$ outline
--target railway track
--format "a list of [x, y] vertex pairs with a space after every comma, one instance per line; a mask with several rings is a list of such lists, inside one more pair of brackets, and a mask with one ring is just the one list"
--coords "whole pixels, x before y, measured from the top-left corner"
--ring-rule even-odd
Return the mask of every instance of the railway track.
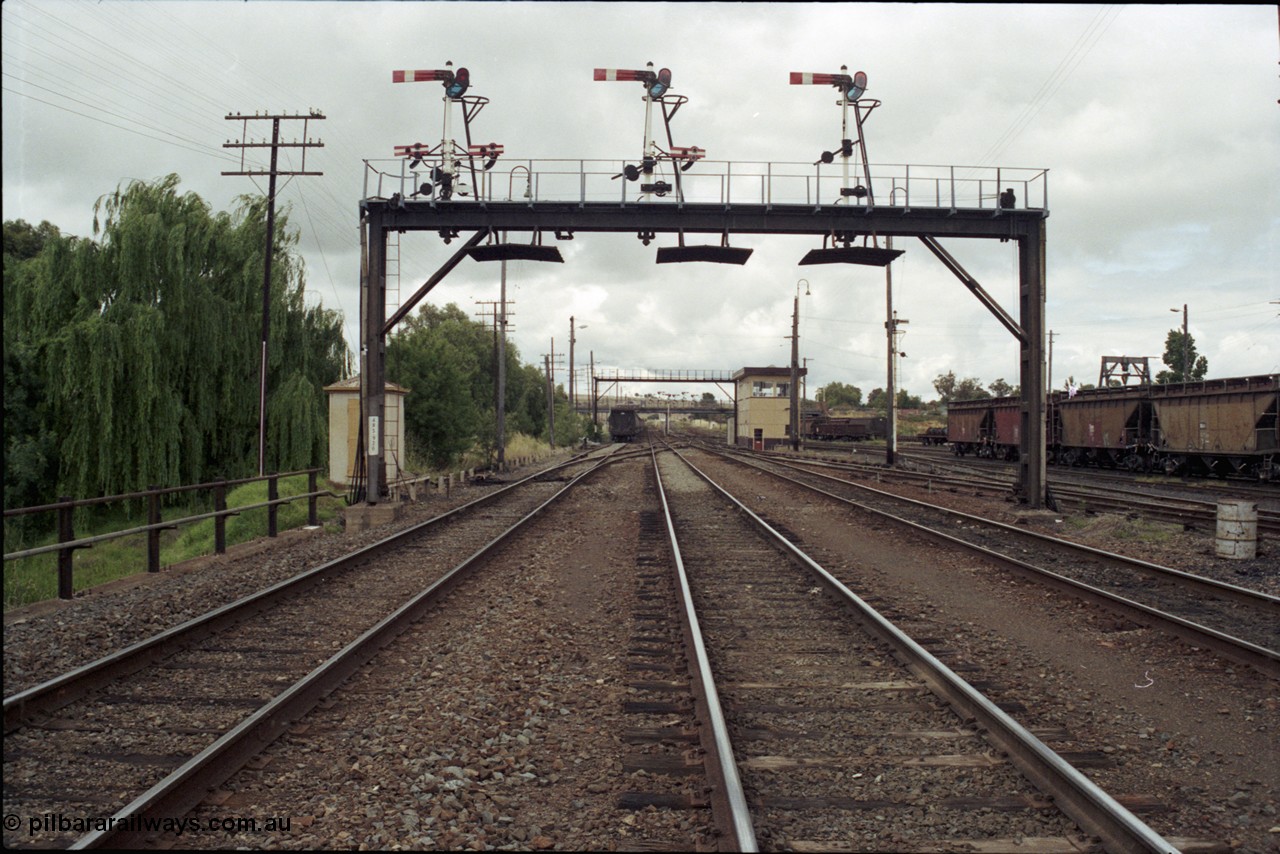
[[747, 850], [1035, 850], [1175, 851], [1189, 840], [1163, 840], [1130, 812], [891, 623], [684, 458], [667, 452], [655, 458], [688, 624], [689, 658], [696, 662], [698, 715], [722, 849]]
[[974, 550], [1036, 579], [1118, 610], [1140, 623], [1156, 624], [1197, 646], [1209, 648], [1277, 679], [1280, 671], [1280, 598], [1237, 586], [1080, 545], [1046, 535], [910, 499], [797, 464], [732, 455], [737, 462], [864, 511], [871, 512], [932, 536]]
[[[1214, 532], [1220, 499], [1258, 501], [1257, 530], [1260, 535], [1280, 536], [1280, 491], [1274, 486], [1201, 480], [1190, 483], [1173, 477], [1157, 483], [1139, 484], [1133, 475], [1092, 470], [1087, 475], [1071, 469], [1049, 468], [1050, 495], [1059, 509], [1090, 513], [1115, 513], [1140, 516], [1151, 520], [1181, 525], [1185, 528]], [[887, 470], [872, 452], [865, 462], [852, 461], [838, 454], [822, 453], [801, 456], [765, 454], [798, 463], [841, 470], [875, 481], [909, 483], [997, 497], [1013, 495], [1016, 463], [992, 460], [973, 461], [935, 450], [921, 449], [898, 453], [900, 466]]]
[[563, 463], [365, 548], [5, 699], [4, 802], [7, 813], [112, 815], [110, 827], [81, 836], [53, 826], [23, 836], [5, 823], [5, 846], [122, 847], [146, 837], [147, 821], [184, 815], [214, 787], [264, 747], [419, 616], [474, 563], [610, 458], [608, 452]]
[[[1137, 513], [1156, 520], [1171, 522], [1205, 530], [1214, 530], [1218, 501], [1243, 499], [1258, 502], [1258, 531], [1280, 535], [1280, 487], [1274, 484], [1261, 485], [1254, 481], [1167, 477], [1159, 475], [1143, 475], [1105, 470], [1051, 466], [1048, 470], [1051, 496], [1061, 505], [1093, 511]], [[932, 449], [918, 448], [899, 455], [904, 462], [923, 473], [940, 474], [971, 482], [975, 487], [991, 489], [1012, 488], [1017, 463], [961, 458]]]

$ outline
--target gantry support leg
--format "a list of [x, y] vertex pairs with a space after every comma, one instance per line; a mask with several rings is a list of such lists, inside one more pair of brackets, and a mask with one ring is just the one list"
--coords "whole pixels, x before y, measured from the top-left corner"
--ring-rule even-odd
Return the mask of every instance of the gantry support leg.
[[386, 318], [386, 232], [381, 214], [371, 209], [364, 218], [365, 261], [363, 266], [361, 310], [361, 350], [360, 354], [361, 394], [365, 447], [356, 451], [366, 457], [366, 503], [376, 505], [387, 493], [384, 454], [385, 367], [386, 341], [383, 329]]
[[1045, 219], [1028, 220], [1026, 231], [1018, 238], [1020, 289], [1020, 325], [1025, 334], [1020, 346], [1021, 425], [1020, 470], [1020, 488], [1022, 499], [1033, 509], [1044, 508], [1047, 498], [1046, 455], [1045, 307], [1046, 295], [1046, 275], [1045, 270], [1046, 240]]

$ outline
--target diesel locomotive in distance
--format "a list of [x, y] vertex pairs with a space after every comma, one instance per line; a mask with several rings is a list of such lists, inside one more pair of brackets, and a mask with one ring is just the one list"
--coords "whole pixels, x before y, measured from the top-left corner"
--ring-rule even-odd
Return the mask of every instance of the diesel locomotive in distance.
[[[1047, 402], [1047, 463], [1068, 466], [1092, 466], [1176, 475], [1253, 477], [1262, 480], [1280, 481], [1280, 427], [1276, 416], [1280, 395], [1280, 373], [1183, 383], [1112, 387], [1052, 393]], [[949, 403], [947, 437], [955, 454], [1016, 461], [1019, 455], [1021, 419], [1019, 398], [1006, 397]]]
[[633, 442], [639, 437], [642, 427], [637, 407], [624, 405], [612, 407], [608, 417], [608, 425], [610, 436], [614, 442]]

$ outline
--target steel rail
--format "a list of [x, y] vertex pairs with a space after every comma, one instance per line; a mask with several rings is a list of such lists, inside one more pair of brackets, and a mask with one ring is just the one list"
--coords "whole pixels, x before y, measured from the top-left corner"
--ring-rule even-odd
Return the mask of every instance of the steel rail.
[[[1280, 498], [1280, 490], [1275, 485], [1263, 486], [1254, 481], [1221, 480], [1207, 477], [1188, 480], [1170, 476], [1163, 480], [1148, 481], [1135, 480], [1140, 473], [1126, 473], [1121, 470], [1053, 465], [1050, 469], [1050, 486], [1056, 499], [1083, 497], [1087, 499], [1094, 497], [1089, 492], [1108, 493], [1100, 499], [1118, 504], [1123, 501], [1159, 513], [1160, 509], [1151, 504], [1151, 500], [1159, 497], [1135, 487], [1180, 487], [1212, 492], [1223, 491], [1225, 495], [1197, 497], [1187, 495], [1165, 499], [1193, 512], [1202, 512], [1209, 523], [1215, 522], [1217, 505], [1223, 500], [1245, 498], [1262, 503]], [[946, 461], [934, 458], [931, 452], [918, 450], [899, 454], [902, 459], [915, 464], [980, 477], [997, 478], [991, 481], [1012, 488], [1014, 481], [1007, 473], [1017, 464], [999, 460], [948, 457]], [[1258, 509], [1258, 530], [1280, 531], [1280, 514], [1264, 509]], [[1171, 508], [1165, 515], [1176, 516], [1179, 511]], [[993, 468], [984, 475], [982, 469]], [[1170, 518], [1176, 522], [1185, 520]], [[1158, 473], [1144, 473], [1148, 476]]]
[[[1151, 619], [1193, 644], [1210, 648], [1237, 662], [1253, 667], [1271, 678], [1280, 679], [1280, 653], [1110, 592], [1062, 575], [845, 497], [837, 495], [778, 473], [754, 466], [764, 473], [907, 527], [941, 542], [960, 547], [1011, 567], [1040, 582], [1047, 582], [1060, 589], [1123, 612], [1129, 617], [1141, 620]], [[838, 478], [810, 473], [902, 502], [911, 503], [984, 524], [1003, 527], [1019, 535], [1044, 537], [1054, 543], [1125, 563], [1139, 569], [1154, 569], [1203, 586], [1219, 595], [1238, 597], [1255, 606], [1261, 603], [1274, 610], [1280, 598], [1137, 560], [1031, 532], [899, 496]]]
[[712, 734], [710, 748], [715, 763], [707, 770], [712, 781], [712, 803], [722, 804], [728, 811], [727, 821], [720, 810], [713, 809], [713, 817], [724, 835], [728, 850], [755, 852], [759, 850], [745, 795], [734, 759], [735, 755], [707, 653], [688, 578], [682, 558], [674, 523], [659, 470], [656, 451], [651, 447], [653, 469], [672, 553], [683, 611], [686, 638], [694, 651], [695, 667], [691, 668], [695, 697], [700, 703]]
[[233, 624], [261, 612], [287, 596], [301, 592], [363, 559], [372, 557], [433, 525], [440, 524], [547, 474], [582, 461], [578, 455], [567, 461], [540, 471], [374, 543], [189, 620], [3, 699], [4, 730], [7, 734], [21, 727], [25, 719], [35, 714], [51, 712], [121, 677], [136, 671], [171, 654], [175, 646], [195, 643]]
[[[1053, 499], [1060, 505], [1080, 505], [1100, 511], [1135, 512], [1150, 520], [1211, 529], [1217, 521], [1217, 506], [1222, 499], [1184, 496], [1163, 498], [1134, 488], [1133, 483], [1119, 479], [1080, 483], [1070, 473], [1051, 470], [1049, 480]], [[929, 472], [898, 468], [886, 469], [878, 464], [778, 456], [772, 458], [800, 465], [828, 467], [843, 470], [882, 472], [896, 480], [936, 482], [973, 489], [1008, 494], [1016, 485], [1016, 478], [996, 472], [983, 473], [977, 465], [949, 464], [900, 452], [901, 459], [909, 463], [943, 470]], [[1257, 526], [1259, 532], [1280, 532], [1280, 516], [1265, 509], [1258, 509]]]
[[[1156, 578], [1173, 577], [1194, 587], [1202, 592], [1241, 602], [1256, 607], [1262, 607], [1276, 617], [1280, 617], [1280, 597], [1172, 568], [1167, 567], [1034, 531], [888, 492], [871, 486], [816, 472], [805, 472], [811, 476], [830, 480], [900, 502], [939, 512], [974, 523], [992, 527], [1005, 532], [1124, 564]], [[770, 459], [771, 464], [793, 469], [788, 463]], [[784, 478], [799, 485], [808, 486], [789, 478]]]
[[[126, 849], [136, 847], [153, 834], [145, 825], [161, 818], [185, 815], [217, 787], [273, 741], [422, 616], [470, 567], [530, 522], [587, 477], [615, 459], [606, 456], [570, 480], [544, 502], [353, 641], [120, 810], [108, 819], [109, 829], [88, 833], [69, 847], [73, 850], [96, 848]], [[583, 460], [572, 460], [556, 469]]]
[[891, 646], [937, 695], [974, 719], [986, 730], [985, 735], [1007, 753], [1010, 759], [1031, 782], [1055, 800], [1055, 804], [1087, 833], [1100, 837], [1108, 852], [1161, 852], [1177, 854], [1177, 849], [1016, 721], [892, 623], [673, 448], [675, 454], [757, 526], [806, 567], [854, 610], [867, 629]]

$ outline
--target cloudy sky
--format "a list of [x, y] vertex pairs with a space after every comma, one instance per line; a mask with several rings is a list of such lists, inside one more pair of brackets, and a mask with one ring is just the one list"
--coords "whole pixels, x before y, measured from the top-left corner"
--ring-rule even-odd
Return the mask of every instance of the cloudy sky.
[[[642, 150], [643, 108], [639, 83], [594, 83], [592, 68], [669, 67], [674, 91], [689, 98], [673, 123], [676, 144], [704, 147], [709, 161], [810, 164], [840, 140], [840, 114], [831, 88], [789, 86], [789, 71], [865, 70], [877, 107], [866, 132], [870, 164], [1048, 170], [1047, 327], [1053, 332], [1052, 383], [1097, 381], [1101, 356], [1159, 356], [1186, 303], [1191, 334], [1215, 378], [1280, 371], [1280, 28], [1276, 6], [457, 2], [83, 2], [79, 0], [5, 0], [3, 7], [3, 202], [5, 219], [48, 220], [67, 233], [90, 236], [94, 201], [123, 182], [174, 174], [216, 210], [231, 210], [238, 194], [266, 192], [265, 180], [220, 175], [239, 166], [223, 142], [241, 139], [242, 125], [223, 118], [229, 113], [322, 111], [309, 133], [325, 145], [308, 153], [307, 168], [325, 175], [291, 179], [280, 194], [305, 255], [309, 299], [343, 311], [352, 350], [358, 348], [359, 204], [368, 159], [390, 168], [395, 144], [440, 143], [443, 117], [439, 84], [392, 84], [391, 70], [467, 66], [474, 94], [491, 99], [473, 124], [473, 140], [506, 146], [495, 176], [522, 160], [637, 160]], [[885, 275], [878, 267], [796, 265], [815, 240], [741, 235], [732, 242], [756, 250], [748, 265], [654, 264], [654, 250], [630, 235], [581, 235], [565, 247], [566, 265], [511, 263], [508, 274], [514, 340], [527, 363], [568, 351], [569, 317], [576, 317], [579, 383], [592, 352], [598, 366], [628, 370], [731, 370], [746, 365], [788, 365], [792, 304], [801, 278], [812, 292], [800, 300], [801, 355], [809, 360], [809, 390], [836, 380], [869, 390], [885, 385]], [[1012, 336], [916, 241], [893, 267], [895, 309], [906, 321], [899, 386], [930, 400], [938, 374], [1018, 382], [1018, 351]], [[1016, 317], [1015, 244], [942, 239], [945, 247]], [[467, 260], [429, 298], [479, 313], [498, 296], [498, 266]], [[401, 242], [401, 289], [410, 294], [454, 252], [432, 234], [409, 234]], [[269, 134], [269, 122], [251, 123], [250, 135]]]

